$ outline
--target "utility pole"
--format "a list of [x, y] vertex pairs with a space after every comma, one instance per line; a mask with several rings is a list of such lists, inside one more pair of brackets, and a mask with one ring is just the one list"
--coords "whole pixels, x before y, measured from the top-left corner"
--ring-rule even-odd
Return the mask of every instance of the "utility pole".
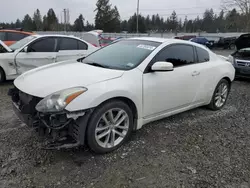
[[139, 0], [137, 2], [137, 33], [139, 33]]
[[65, 33], [67, 29], [66, 27], [67, 19], [67, 14], [66, 9], [63, 9], [64, 19], [64, 29]]

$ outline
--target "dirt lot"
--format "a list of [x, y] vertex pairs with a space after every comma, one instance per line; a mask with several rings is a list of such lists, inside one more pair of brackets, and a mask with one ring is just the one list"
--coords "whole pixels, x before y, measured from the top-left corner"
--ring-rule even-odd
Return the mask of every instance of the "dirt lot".
[[214, 112], [204, 108], [200, 108], [187, 112], [147, 125], [133, 135], [131, 141], [117, 151], [103, 156], [93, 155], [87, 148], [65, 151], [46, 151], [41, 149], [37, 137], [14, 116], [10, 101], [6, 95], [7, 91], [11, 86], [10, 82], [0, 86], [0, 188], [42, 187], [51, 188], [58, 187], [63, 188], [94, 187], [98, 188], [129, 187], [168, 187], [187, 188], [191, 187], [200, 188], [214, 187], [239, 188], [250, 188], [250, 81], [235, 81], [227, 104], [224, 109], [218, 112]]

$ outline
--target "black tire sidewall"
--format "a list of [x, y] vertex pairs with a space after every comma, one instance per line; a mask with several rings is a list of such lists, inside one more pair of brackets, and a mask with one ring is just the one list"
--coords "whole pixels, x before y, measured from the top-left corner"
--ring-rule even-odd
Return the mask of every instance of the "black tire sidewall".
[[[214, 93], [211, 101], [209, 107], [214, 110], [219, 110], [221, 109], [226, 105], [230, 90], [230, 85], [228, 81], [224, 79], [222, 79], [217, 85], [214, 91]], [[224, 83], [226, 84], [228, 88], [228, 92], [225, 103], [220, 107], [217, 107], [215, 103], [215, 96], [218, 89], [218, 87], [223, 83]]]
[[[117, 149], [124, 143], [128, 140], [131, 135], [133, 128], [133, 115], [131, 110], [127, 104], [123, 102], [118, 100], [113, 100], [115, 101], [110, 101], [103, 104], [96, 108], [92, 114], [88, 124], [86, 137], [87, 139], [87, 143], [91, 150], [95, 152], [95, 153], [102, 154], [107, 153], [113, 151]], [[110, 109], [112, 109], [113, 108], [120, 108], [124, 110], [128, 115], [129, 117], [129, 128], [127, 133], [125, 137], [122, 141], [121, 143], [120, 143], [116, 146], [112, 148], [104, 148], [99, 145], [96, 141], [95, 136], [95, 132], [96, 126], [98, 122], [102, 115]]]
[[230, 50], [234, 50], [235, 49], [235, 45], [234, 44], [230, 44], [229, 48]]
[[5, 74], [2, 68], [0, 66], [0, 75], [1, 75], [0, 79], [0, 83], [4, 82], [5, 80]]

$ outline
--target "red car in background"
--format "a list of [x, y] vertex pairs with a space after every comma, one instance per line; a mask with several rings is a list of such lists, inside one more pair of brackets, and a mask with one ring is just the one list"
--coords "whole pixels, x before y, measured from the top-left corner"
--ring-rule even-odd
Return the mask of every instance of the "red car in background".
[[18, 41], [28, 36], [33, 35], [36, 33], [24, 31], [20, 28], [21, 29], [1, 29], [0, 27], [0, 40], [4, 42], [7, 46], [9, 46]]
[[82, 39], [90, 43], [96, 47], [103, 47], [113, 42], [116, 39], [110, 38], [104, 38], [102, 35], [103, 31], [101, 30], [94, 30], [83, 34]]

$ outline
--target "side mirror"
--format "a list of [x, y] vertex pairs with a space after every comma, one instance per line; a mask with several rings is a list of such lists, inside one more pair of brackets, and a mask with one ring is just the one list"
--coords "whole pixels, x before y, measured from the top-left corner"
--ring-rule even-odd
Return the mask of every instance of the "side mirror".
[[24, 47], [23, 51], [26, 53], [28, 53], [28, 46]]
[[173, 64], [169, 62], [165, 62], [163, 61], [161, 62], [157, 62], [152, 65], [151, 70], [154, 71], [172, 71], [174, 70], [173, 65]]

